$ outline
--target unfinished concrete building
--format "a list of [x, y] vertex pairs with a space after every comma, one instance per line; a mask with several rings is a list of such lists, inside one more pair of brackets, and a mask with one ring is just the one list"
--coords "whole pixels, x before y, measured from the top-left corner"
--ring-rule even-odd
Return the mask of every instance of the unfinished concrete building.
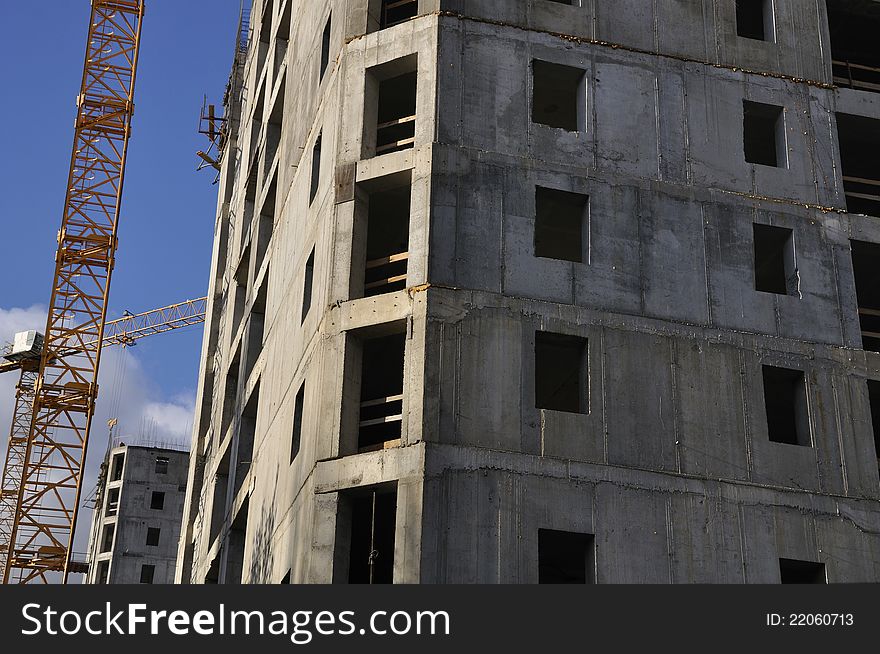
[[880, 3], [871, 1], [715, 0], [258, 0], [227, 98], [228, 131], [221, 174], [208, 319], [177, 580], [185, 583], [812, 582], [880, 581], [880, 286], [880, 101], [876, 39]]
[[189, 465], [189, 453], [164, 446], [128, 445], [120, 442], [107, 453], [97, 488], [89, 548], [89, 566], [85, 584], [171, 584], [174, 578]]

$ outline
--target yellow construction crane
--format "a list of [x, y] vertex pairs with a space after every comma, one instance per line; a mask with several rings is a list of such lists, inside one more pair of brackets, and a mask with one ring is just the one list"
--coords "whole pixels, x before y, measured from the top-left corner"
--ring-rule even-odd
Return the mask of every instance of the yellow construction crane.
[[[16, 335], [16, 342], [10, 345], [2, 354], [6, 361], [0, 364], [0, 373], [20, 370], [20, 377], [16, 389], [15, 402], [4, 467], [0, 481], [0, 579], [7, 564], [8, 548], [20, 490], [32, 415], [34, 388], [42, 349], [42, 336], [35, 332], [23, 332]], [[206, 315], [207, 301], [204, 297], [133, 315], [129, 314], [117, 320], [107, 322], [105, 326], [103, 346], [120, 344], [126, 347], [145, 337], [203, 323]], [[71, 561], [71, 572], [85, 572], [79, 563]]]
[[86, 52], [75, 126], [75, 135], [57, 251], [48, 318], [38, 367], [33, 382], [33, 408], [21, 468], [21, 482], [9, 537], [4, 583], [13, 578], [21, 583], [67, 581], [81, 492], [82, 471], [98, 389], [97, 381], [115, 251], [126, 160], [134, 107], [134, 90], [145, 5], [143, 0], [92, 0]]

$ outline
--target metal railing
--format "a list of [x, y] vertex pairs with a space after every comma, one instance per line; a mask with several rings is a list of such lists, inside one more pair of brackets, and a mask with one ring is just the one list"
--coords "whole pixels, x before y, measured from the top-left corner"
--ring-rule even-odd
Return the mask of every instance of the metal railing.
[[876, 92], [880, 92], [880, 68], [860, 64], [847, 61], [833, 60], [832, 62], [833, 80], [836, 85], [854, 89]]

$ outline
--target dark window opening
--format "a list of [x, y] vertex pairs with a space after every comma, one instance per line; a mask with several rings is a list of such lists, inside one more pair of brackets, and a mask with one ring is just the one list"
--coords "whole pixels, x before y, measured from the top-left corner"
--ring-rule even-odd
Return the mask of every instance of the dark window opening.
[[311, 180], [309, 200], [309, 204], [311, 205], [317, 195], [319, 189], [320, 181], [321, 156], [322, 140], [322, 134], [319, 134], [313, 147], [311, 175]]
[[109, 575], [109, 561], [99, 561], [98, 564], [97, 578], [96, 583], [103, 585], [108, 583]]
[[265, 130], [265, 135], [263, 167], [262, 173], [264, 176], [270, 174], [273, 165], [280, 150], [285, 105], [286, 83], [286, 74], [284, 79], [282, 79], [273, 104], [270, 111]]
[[218, 554], [212, 561], [206, 574], [203, 583], [206, 585], [214, 585], [219, 583], [219, 565], [220, 555]]
[[243, 344], [241, 344], [237, 350], [230, 364], [226, 377], [222, 408], [222, 417], [220, 431], [216, 436], [218, 441], [222, 442], [231, 425], [234, 415], [237, 399], [239, 380], [239, 375]]
[[773, 0], [736, 0], [736, 23], [738, 36], [756, 40], [775, 41], [775, 19], [773, 13]]
[[575, 3], [579, 1], [580, 0], [546, 0], [553, 3], [554, 3], [566, 5], [571, 6], [579, 6], [579, 5]]
[[267, 272], [252, 306], [246, 334], [245, 355], [244, 379], [248, 380], [262, 352], [265, 333], [265, 317], [269, 276]]
[[273, 235], [275, 219], [278, 172], [277, 167], [274, 172], [262, 207], [260, 213], [257, 225], [257, 233], [255, 241], [256, 253], [254, 271], [255, 277], [258, 277], [261, 269]]
[[381, 488], [340, 493], [339, 510], [337, 517], [337, 545], [336, 562], [341, 571], [347, 568], [347, 578], [338, 573], [336, 582], [346, 581], [351, 584], [393, 584], [397, 498], [396, 488]]
[[847, 210], [851, 213], [880, 217], [880, 169], [877, 164], [877, 154], [880, 149], [880, 119], [875, 119], [847, 114], [838, 113], [836, 117], [845, 197]]
[[862, 349], [880, 353], [880, 244], [853, 240], [851, 244], [851, 254], [856, 287], [859, 320], [862, 337]]
[[153, 528], [151, 527], [147, 529], [146, 546], [151, 547], [159, 547], [160, 535], [161, 531], [160, 528]]
[[769, 441], [778, 443], [808, 447], [812, 447], [812, 439], [810, 429], [805, 375], [803, 371], [764, 365], [762, 368], [764, 395]]
[[121, 453], [113, 456], [111, 470], [110, 482], [113, 482], [121, 480], [123, 472], [125, 455]]
[[261, 14], [261, 22], [259, 32], [259, 41], [266, 44], [270, 43], [271, 39], [272, 13], [272, 3], [268, 0], [263, 3]]
[[532, 122], [573, 132], [585, 130], [585, 70], [578, 68], [533, 59], [532, 64], [533, 79]]
[[380, 29], [384, 29], [407, 21], [418, 15], [418, 0], [381, 0], [381, 5], [380, 9], [381, 13], [379, 23]]
[[821, 563], [782, 558], [779, 559], [780, 573], [781, 584], [827, 584], [825, 565]]
[[[251, 246], [249, 242], [243, 252], [235, 273], [233, 284], [234, 292], [233, 319], [233, 334], [235, 334], [239, 328], [243, 319], [247, 301], [247, 294], [251, 279], [250, 273]], [[246, 227], [250, 232], [250, 224]]]
[[584, 238], [588, 217], [588, 196], [580, 194], [541, 187], [536, 187], [536, 209], [534, 251], [534, 256], [581, 263], [586, 260]]
[[142, 565], [140, 575], [140, 584], [153, 584], [154, 580], [155, 570], [155, 565]]
[[880, 92], [880, 50], [877, 46], [876, 39], [880, 29], [880, 6], [875, 2], [867, 2], [863, 0], [834, 0], [827, 3], [834, 81], [836, 85], [867, 91]]
[[301, 441], [303, 425], [304, 404], [305, 392], [305, 381], [300, 386], [295, 399], [294, 418], [291, 443], [290, 458], [290, 463], [292, 463], [298, 454], [301, 446]]
[[408, 263], [409, 231], [411, 189], [409, 185], [375, 193], [369, 195], [363, 296], [371, 296], [403, 290], [406, 286]]
[[155, 461], [155, 473], [158, 474], [164, 475], [168, 473], [169, 465], [169, 461], [170, 461], [168, 457], [157, 457]]
[[246, 476], [250, 469], [253, 458], [255, 437], [260, 399], [261, 382], [257, 382], [242, 413], [238, 433], [236, 466], [233, 493], [233, 498], [237, 495], [243, 484]]
[[323, 80], [327, 69], [329, 65], [331, 42], [332, 12], [326, 22], [322, 37], [321, 54], [319, 79]]
[[776, 167], [787, 167], [787, 150], [785, 130], [784, 108], [778, 106], [744, 100], [743, 105], [744, 116], [743, 129], [744, 152], [746, 163]]
[[589, 413], [589, 384], [587, 359], [588, 345], [587, 339], [579, 337], [539, 331], [535, 335], [535, 406], [540, 409], [576, 413]]
[[[230, 464], [230, 448], [226, 447], [220, 460], [214, 480], [214, 485], [211, 509], [210, 526], [210, 542], [214, 542], [219, 535], [225, 519], [226, 515], [227, 493], [229, 484]], [[219, 568], [216, 572], [219, 574]]]
[[[227, 553], [223, 578], [224, 584], [242, 584], [244, 572], [244, 557], [247, 529], [249, 518], [249, 496], [241, 505], [232, 523], [228, 536]], [[258, 583], [265, 583], [266, 581], [258, 576], [265, 573], [255, 563], [251, 569], [251, 581]]]
[[377, 155], [413, 148], [415, 139], [417, 72], [412, 71], [378, 82], [378, 102], [375, 151]]
[[540, 529], [538, 533], [539, 573], [538, 584], [582, 584], [595, 583], [594, 574], [594, 537], [590, 534], [544, 529]]
[[401, 333], [363, 341], [362, 351], [361, 384], [358, 447], [358, 451], [362, 452], [396, 446], [401, 436], [404, 372], [405, 334]]
[[293, 7], [294, 3], [290, 2], [286, 2], [282, 12], [279, 17], [279, 25], [277, 31], [277, 38], [289, 42], [291, 34], [292, 19]]
[[870, 410], [873, 436], [874, 440], [875, 453], [878, 460], [878, 464], [880, 464], [880, 381], [876, 380], [867, 380], [869, 394]]
[[798, 295], [799, 283], [794, 244], [793, 231], [790, 229], [760, 224], [753, 224], [755, 290], [762, 292], [778, 294]]
[[305, 265], [304, 278], [303, 295], [301, 315], [301, 324], [305, 321], [310, 309], [312, 301], [314, 276], [314, 267], [315, 251], [314, 246]]
[[165, 492], [152, 491], [151, 497], [150, 508], [153, 510], [163, 510], [165, 502]]
[[104, 525], [101, 543], [100, 553], [106, 553], [112, 550], [115, 532], [115, 524]]
[[120, 488], [113, 488], [108, 490], [107, 502], [105, 515], [108, 517], [112, 517], [117, 515], [119, 507], [120, 492]]

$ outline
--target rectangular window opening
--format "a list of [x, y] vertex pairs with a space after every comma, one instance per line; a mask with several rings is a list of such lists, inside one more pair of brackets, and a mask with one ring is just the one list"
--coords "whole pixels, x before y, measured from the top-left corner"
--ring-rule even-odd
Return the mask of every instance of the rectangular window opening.
[[147, 530], [146, 542], [146, 546], [151, 547], [158, 547], [159, 545], [161, 529], [157, 528], [149, 527]]
[[100, 553], [106, 553], [112, 551], [115, 532], [115, 524], [109, 524], [104, 526], [102, 536]]
[[120, 488], [112, 488], [108, 490], [106, 509], [105, 515], [108, 517], [112, 517], [117, 515], [119, 507], [120, 492]]
[[413, 148], [415, 143], [416, 127], [418, 71], [418, 54], [412, 54], [367, 69], [365, 76], [364, 111], [362, 143], [362, 158], [366, 159], [376, 156]]
[[777, 443], [807, 447], [813, 446], [809, 420], [806, 379], [804, 371], [765, 365], [762, 369], [764, 397], [769, 440]]
[[379, 29], [385, 29], [401, 23], [406, 22], [418, 15], [418, 0], [379, 0], [379, 9], [380, 13], [379, 24]]
[[875, 3], [862, 0], [834, 0], [827, 3], [832, 63], [835, 84], [863, 91], [880, 92], [880, 50], [877, 46], [876, 39], [880, 29], [880, 7]]
[[775, 31], [774, 0], [736, 0], [736, 23], [738, 36], [755, 40], [768, 41], [775, 41]]
[[595, 584], [594, 572], [595, 564], [594, 555], [595, 547], [594, 536], [590, 534], [546, 529], [540, 529], [538, 533], [539, 573], [539, 584]]
[[111, 469], [110, 482], [120, 481], [122, 477], [125, 457], [124, 453], [120, 453], [113, 456]]
[[109, 579], [109, 561], [99, 561], [97, 571], [97, 578], [96, 583], [102, 585], [107, 584]]
[[[249, 242], [242, 253], [241, 258], [237, 267], [232, 285], [234, 289], [233, 310], [233, 336], [237, 333], [243, 319], [247, 301], [247, 296], [251, 281], [250, 274], [251, 252], [251, 246]], [[248, 232], [251, 226], [248, 225]]]
[[305, 381], [303, 381], [297, 393], [295, 400], [294, 415], [290, 455], [290, 463], [292, 463], [300, 451], [303, 425], [304, 404], [305, 394]]
[[856, 287], [859, 320], [862, 338], [862, 349], [880, 353], [880, 244], [861, 241], [851, 240], [851, 255]]
[[235, 409], [238, 397], [239, 374], [241, 365], [243, 343], [240, 344], [229, 366], [225, 381], [220, 431], [217, 435], [218, 440], [222, 441], [225, 437], [230, 427], [235, 416]]
[[588, 340], [581, 337], [538, 331], [535, 335], [535, 406], [540, 409], [583, 414], [589, 413], [589, 381], [587, 356], [588, 350]]
[[532, 122], [572, 132], [586, 131], [586, 101], [585, 70], [565, 65], [538, 60], [532, 60], [533, 83], [532, 110]]
[[[224, 584], [242, 584], [244, 572], [244, 558], [249, 516], [249, 496], [241, 505], [233, 521], [229, 532], [227, 548], [228, 548], [225, 564], [224, 579]], [[255, 583], [265, 582], [261, 579], [253, 579]]]
[[166, 456], [160, 456], [155, 458], [155, 473], [158, 474], [164, 475], [168, 474], [169, 465], [170, 459]]
[[381, 487], [371, 489], [340, 492], [337, 519], [336, 551], [335, 556], [339, 572], [334, 580], [336, 583], [363, 584], [393, 584], [397, 503], [397, 487]]
[[256, 253], [254, 271], [255, 276], [258, 277], [270, 245], [273, 234], [276, 215], [276, 201], [278, 173], [277, 167], [273, 174], [263, 205], [261, 209], [257, 226], [257, 233], [255, 241], [256, 247]]
[[252, 306], [246, 334], [246, 343], [244, 376], [245, 380], [249, 379], [254, 368], [262, 352], [265, 333], [265, 317], [269, 276], [266, 274]]
[[787, 168], [788, 164], [785, 125], [784, 108], [779, 106], [745, 100], [743, 100], [743, 132], [744, 154], [747, 163], [775, 167]]
[[589, 199], [586, 195], [553, 189], [536, 187], [536, 209], [534, 247], [534, 256], [580, 263], [587, 261], [585, 236], [588, 232], [588, 207]]
[[383, 449], [399, 445], [401, 436], [404, 376], [405, 332], [362, 341], [362, 353], [360, 405], [358, 440], [358, 452]]
[[305, 265], [303, 289], [303, 295], [301, 315], [301, 323], [304, 322], [310, 310], [312, 302], [314, 279], [315, 255], [315, 248], [313, 247]]
[[407, 185], [369, 194], [366, 221], [366, 242], [364, 258], [363, 296], [368, 297], [402, 290], [406, 288], [408, 262], [411, 192], [411, 186]]
[[254, 387], [242, 413], [239, 425], [237, 444], [237, 453], [233, 497], [237, 496], [250, 469], [253, 459], [255, 436], [259, 409], [261, 384], [259, 380]]
[[153, 510], [163, 510], [165, 502], [165, 492], [153, 491], [151, 494], [150, 508]]
[[140, 575], [140, 584], [153, 584], [154, 580], [155, 570], [155, 565], [142, 565]]
[[309, 204], [312, 204], [318, 192], [320, 184], [321, 155], [322, 141], [322, 133], [319, 133], [314, 145], [312, 155], [311, 179], [309, 200]]
[[783, 558], [779, 558], [781, 584], [827, 584], [825, 564], [822, 563]]
[[791, 229], [761, 224], [753, 224], [755, 290], [762, 292], [786, 295], [799, 295], [799, 283], [793, 233]]
[[330, 57], [331, 41], [332, 13], [328, 16], [322, 36], [321, 54], [319, 79], [322, 81], [329, 65]]
[[880, 119], [840, 113], [836, 115], [845, 199], [848, 213], [880, 217], [880, 169], [877, 164], [877, 154], [880, 150]]
[[210, 510], [211, 514], [210, 521], [210, 532], [209, 543], [217, 539], [223, 526], [226, 514], [227, 494], [229, 484], [230, 464], [230, 448], [226, 447], [220, 460], [214, 480], [214, 485], [212, 503]]

